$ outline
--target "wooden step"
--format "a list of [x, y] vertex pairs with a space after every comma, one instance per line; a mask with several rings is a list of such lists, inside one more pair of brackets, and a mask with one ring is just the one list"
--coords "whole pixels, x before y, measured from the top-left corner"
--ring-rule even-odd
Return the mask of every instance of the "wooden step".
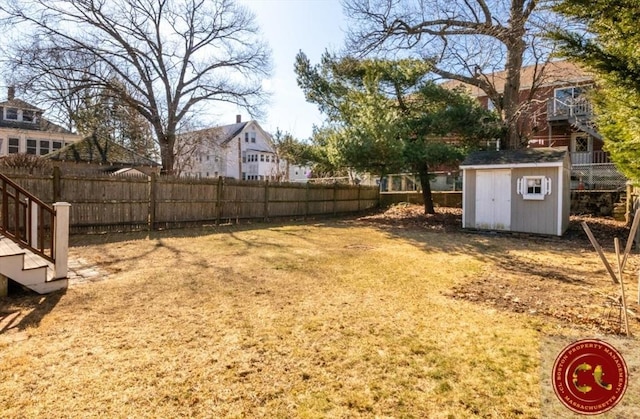
[[52, 292], [67, 287], [68, 281], [66, 278], [54, 280], [55, 270], [53, 264], [43, 258], [24, 249], [6, 237], [0, 236], [0, 274], [1, 274], [41, 294]]

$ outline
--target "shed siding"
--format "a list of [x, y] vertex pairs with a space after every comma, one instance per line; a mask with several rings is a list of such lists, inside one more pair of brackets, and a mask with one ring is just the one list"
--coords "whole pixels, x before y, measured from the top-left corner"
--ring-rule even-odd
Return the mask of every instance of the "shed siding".
[[568, 163], [568, 159], [566, 159], [564, 167], [562, 169], [562, 173], [564, 185], [563, 192], [563, 198], [561, 228], [560, 234], [564, 234], [564, 232], [568, 229], [570, 220], [571, 193], [571, 187], [570, 189], [571, 179], [570, 181], [571, 175], [570, 164]]
[[[559, 198], [558, 185], [558, 167], [544, 167], [540, 168], [514, 168], [512, 172], [512, 208], [512, 216], [511, 229], [512, 231], [551, 235], [557, 235]], [[552, 179], [551, 195], [546, 196], [544, 200], [524, 200], [521, 195], [516, 194], [518, 179], [524, 176], [544, 176]]]
[[464, 199], [464, 223], [463, 228], [475, 228], [476, 197], [476, 170], [470, 169], [464, 171], [464, 178], [463, 180], [465, 187], [463, 199]]

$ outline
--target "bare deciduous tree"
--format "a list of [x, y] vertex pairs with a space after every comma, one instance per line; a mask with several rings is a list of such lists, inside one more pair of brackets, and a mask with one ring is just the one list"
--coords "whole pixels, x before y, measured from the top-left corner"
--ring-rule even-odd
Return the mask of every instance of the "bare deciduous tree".
[[[348, 49], [364, 54], [375, 53], [379, 54], [398, 53], [405, 56], [410, 50], [433, 63], [433, 72], [446, 79], [456, 80], [478, 88], [490, 98], [505, 123], [508, 148], [520, 148], [524, 140], [518, 128], [518, 119], [523, 109], [523, 102], [520, 96], [521, 84], [520, 76], [523, 64], [537, 64], [531, 89], [539, 86], [552, 46], [541, 38], [545, 23], [552, 15], [542, 6], [543, 0], [345, 0], [345, 11], [353, 21], [348, 38]], [[491, 76], [497, 71], [504, 71], [501, 81]]]
[[260, 81], [270, 73], [270, 51], [261, 39], [252, 14], [232, 0], [11, 0], [0, 4], [4, 23], [12, 26], [12, 39], [4, 45], [12, 45], [8, 62], [17, 75], [28, 74], [32, 81], [44, 76], [63, 81], [75, 89], [98, 88], [107, 89], [145, 118], [151, 125], [159, 145], [164, 173], [171, 174], [174, 169], [176, 135], [180, 130], [182, 121], [207, 102], [225, 102], [245, 107], [252, 115], [258, 114], [264, 97]]

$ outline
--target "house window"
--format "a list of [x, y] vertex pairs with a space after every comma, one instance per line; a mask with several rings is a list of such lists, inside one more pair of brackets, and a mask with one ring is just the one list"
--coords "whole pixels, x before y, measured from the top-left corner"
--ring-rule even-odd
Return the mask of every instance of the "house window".
[[265, 157], [262, 153], [260, 156], [260, 161], [264, 162], [265, 161], [264, 158]]
[[590, 114], [590, 107], [586, 99], [586, 93], [589, 87], [587, 86], [574, 86], [570, 87], [560, 88], [554, 90], [554, 110], [555, 114]]
[[53, 141], [52, 144], [52, 148], [54, 151], [57, 150], [61, 149], [63, 144], [62, 141]]
[[50, 142], [47, 140], [41, 140], [40, 143], [40, 155], [45, 155], [49, 153], [50, 149]]
[[18, 109], [16, 108], [5, 108], [5, 118], [6, 120], [10, 120], [17, 121], [18, 119]]
[[247, 132], [245, 132], [245, 142], [248, 143], [249, 141], [249, 133]]
[[34, 123], [35, 121], [35, 112], [31, 110], [23, 110], [22, 113], [22, 120], [23, 122]]
[[31, 139], [27, 139], [26, 153], [29, 154], [36, 155], [37, 153], [37, 140]]
[[17, 138], [9, 138], [8, 151], [9, 154], [19, 153], [19, 146], [20, 140]]
[[589, 139], [586, 135], [581, 137], [576, 137], [575, 140], [575, 152], [589, 152]]
[[525, 176], [517, 180], [517, 193], [521, 195], [526, 200], [544, 200], [546, 195], [551, 195], [551, 179], [543, 176]]
[[246, 180], [247, 179], [246, 172], [243, 172], [242, 175], [242, 180]]
[[585, 94], [586, 90], [584, 86], [574, 86], [570, 87], [562, 88], [555, 89], [554, 94], [555, 98], [564, 102], [567, 103], [571, 102], [581, 97]]
[[251, 132], [250, 135], [251, 143], [256, 143], [256, 134], [255, 132]]
[[489, 98], [487, 98], [487, 110], [491, 111], [495, 111], [496, 109], [495, 103]]

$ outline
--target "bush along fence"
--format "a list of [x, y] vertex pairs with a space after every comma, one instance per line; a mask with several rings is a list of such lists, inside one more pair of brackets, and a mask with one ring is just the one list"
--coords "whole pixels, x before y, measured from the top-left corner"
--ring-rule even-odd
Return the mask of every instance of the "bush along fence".
[[71, 232], [76, 233], [174, 228], [210, 224], [215, 224], [286, 217], [299, 218], [353, 213], [379, 207], [379, 192], [377, 187], [341, 185], [322, 185], [291, 183], [275, 183], [217, 178], [202, 179], [158, 176], [117, 176], [102, 174], [83, 175], [62, 173], [58, 168], [47, 172], [6, 171], [2, 172], [46, 203], [67, 202], [71, 204]]

